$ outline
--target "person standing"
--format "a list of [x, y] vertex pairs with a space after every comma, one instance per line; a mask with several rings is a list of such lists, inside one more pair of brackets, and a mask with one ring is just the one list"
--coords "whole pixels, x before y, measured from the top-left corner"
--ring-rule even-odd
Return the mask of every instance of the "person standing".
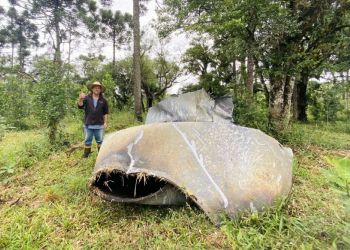
[[90, 155], [91, 151], [91, 146], [93, 138], [94, 137], [97, 144], [97, 150], [99, 150], [103, 141], [104, 131], [108, 125], [108, 115], [109, 109], [107, 100], [103, 97], [104, 87], [100, 82], [97, 81], [88, 85], [90, 92], [88, 95], [82, 92], [80, 93], [78, 103], [78, 109], [84, 109], [85, 113], [84, 122], [84, 152], [83, 157], [86, 158]]

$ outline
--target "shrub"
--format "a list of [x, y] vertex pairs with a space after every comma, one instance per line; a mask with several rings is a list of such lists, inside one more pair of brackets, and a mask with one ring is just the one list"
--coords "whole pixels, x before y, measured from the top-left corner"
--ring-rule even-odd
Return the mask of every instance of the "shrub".
[[73, 105], [73, 97], [69, 79], [64, 68], [49, 60], [41, 59], [34, 65], [40, 76], [39, 83], [35, 85], [35, 90], [33, 94], [34, 98], [34, 109], [36, 117], [49, 128], [49, 140], [53, 145], [56, 141], [59, 122], [63, 119]]
[[310, 82], [308, 89], [309, 97], [308, 95], [309, 103], [308, 109], [312, 117], [316, 121], [322, 121], [333, 122], [337, 120], [342, 116], [346, 116], [345, 113], [342, 115], [340, 114], [344, 109], [343, 105], [341, 101], [342, 90], [340, 86], [334, 84], [326, 83], [321, 84], [316, 82]]
[[234, 100], [233, 98], [234, 106], [233, 116], [235, 123], [240, 125], [259, 129], [266, 132], [268, 131], [268, 113], [266, 99], [262, 92], [258, 92], [252, 97], [250, 93], [246, 89], [244, 85], [235, 87]]
[[26, 124], [25, 119], [30, 115], [31, 96], [29, 95], [30, 89], [29, 83], [22, 79], [11, 76], [6, 78], [4, 82], [0, 83], [0, 93], [7, 93], [0, 96], [0, 115], [6, 118], [6, 123], [10, 126], [15, 127], [20, 129], [24, 129], [28, 127]]

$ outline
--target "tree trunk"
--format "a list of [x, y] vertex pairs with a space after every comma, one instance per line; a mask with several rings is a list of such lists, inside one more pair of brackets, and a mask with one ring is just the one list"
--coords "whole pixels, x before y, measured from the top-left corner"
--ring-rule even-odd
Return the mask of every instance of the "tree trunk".
[[155, 99], [151, 96], [148, 96], [147, 99], [147, 107], [149, 111], [149, 107], [150, 109], [153, 105], [153, 99]]
[[294, 116], [298, 121], [305, 122], [307, 121], [307, 108], [308, 104], [307, 95], [307, 86], [309, 78], [309, 76], [307, 72], [306, 71], [302, 71], [300, 75], [300, 77], [296, 83], [294, 93], [295, 93], [293, 106], [294, 106]]
[[269, 99], [269, 122], [271, 130], [276, 134], [283, 134], [287, 128], [290, 120], [290, 115], [291, 101], [293, 90], [294, 85], [292, 80], [290, 76], [284, 76], [286, 77], [278, 76], [270, 76], [270, 82], [272, 87], [270, 92]]
[[235, 86], [237, 83], [237, 79], [236, 64], [236, 60], [235, 58], [232, 62], [232, 81]]
[[72, 51], [71, 50], [72, 36], [72, 32], [70, 29], [69, 34], [68, 49], [68, 65], [70, 65], [71, 59], [71, 55]]
[[296, 80], [296, 82], [293, 90], [292, 99], [292, 108], [291, 106], [293, 120], [295, 121], [298, 120], [298, 100], [297, 91], [298, 85], [297, 87], [299, 80]]
[[61, 62], [61, 45], [60, 26], [60, 12], [59, 8], [60, 6], [60, 2], [57, 0], [55, 1], [54, 20], [55, 38], [55, 43], [56, 43], [54, 47], [55, 52], [54, 55], [54, 62], [58, 63], [60, 66]]
[[24, 70], [24, 55], [22, 42], [19, 43], [18, 52], [18, 56], [19, 58], [18, 57], [20, 68], [23, 72]]
[[249, 93], [253, 95], [254, 77], [254, 61], [252, 56], [250, 55], [248, 56], [247, 71], [247, 88], [249, 92]]
[[[142, 90], [144, 91], [144, 95], [146, 98], [147, 106], [147, 110], [153, 106], [154, 94], [152, 93], [150, 87], [149, 89], [149, 85], [148, 84], [141, 80]], [[143, 104], [143, 103], [142, 101], [142, 105], [143, 109], [141, 110], [145, 111]]]
[[50, 144], [52, 145], [56, 143], [56, 137], [58, 128], [58, 124], [54, 122], [50, 122], [48, 128], [49, 129], [48, 134]]
[[146, 112], [146, 110], [143, 99], [145, 98], [143, 97], [145, 96], [141, 95], [141, 107], [143, 112]]
[[266, 97], [266, 103], [268, 107], [269, 99], [269, 90], [265, 81], [265, 80], [262, 70], [259, 66], [259, 65], [258, 61], [253, 62], [255, 63], [256, 73], [258, 75], [260, 83], [263, 87], [264, 91], [265, 99]]
[[133, 23], [134, 29], [133, 33], [134, 39], [134, 43], [133, 64], [133, 68], [134, 90], [134, 108], [135, 116], [138, 121], [142, 121], [142, 117], [141, 94], [141, 68], [140, 64], [141, 60], [140, 53], [140, 20], [139, 22], [140, 15], [140, 11], [139, 0], [133, 0]]
[[346, 79], [345, 96], [345, 108], [347, 116], [348, 121], [350, 119], [349, 102], [349, 83], [350, 85], [349, 78], [349, 72], [347, 69], [346, 75]]
[[113, 66], [115, 66], [115, 60], [116, 62], [115, 57], [116, 49], [115, 51], [116, 45], [116, 33], [113, 29]]
[[15, 45], [13, 41], [11, 44], [11, 52], [12, 50], [11, 55], [11, 67], [13, 70], [14, 64], [14, 49]]
[[241, 58], [240, 63], [240, 83], [244, 85], [247, 85], [247, 74], [246, 69], [245, 58]]
[[[19, 38], [18, 55], [20, 68], [24, 73], [25, 58], [25, 54], [27, 46], [26, 43], [26, 41], [22, 36], [20, 40]], [[23, 29], [21, 25], [18, 33], [22, 35], [23, 33]]]
[[[15, 45], [15, 41], [12, 39], [14, 39], [12, 36], [11, 41], [11, 67], [13, 70], [14, 64], [14, 53]], [[11, 19], [11, 24], [12, 28], [14, 24], [14, 20], [12, 17]], [[10, 32], [14, 32], [13, 30]], [[13, 37], [13, 34], [12, 35]]]

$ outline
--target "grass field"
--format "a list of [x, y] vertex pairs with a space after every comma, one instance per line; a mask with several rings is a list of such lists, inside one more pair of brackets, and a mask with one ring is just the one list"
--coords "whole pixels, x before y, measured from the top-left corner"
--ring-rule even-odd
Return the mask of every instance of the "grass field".
[[[43, 131], [8, 132], [0, 145], [0, 249], [226, 249], [350, 249], [350, 227], [349, 216], [343, 206], [344, 201], [333, 188], [323, 172], [331, 167], [326, 161], [325, 156], [336, 158], [350, 157], [350, 133], [342, 126], [321, 126], [296, 124], [287, 141], [295, 153], [293, 189], [290, 197], [285, 201], [278, 202], [275, 206], [260, 213], [242, 214], [240, 218], [235, 220], [225, 219], [221, 228], [214, 227], [202, 211], [189, 205], [181, 207], [157, 207], [114, 204], [103, 201], [89, 192], [87, 184], [93, 168], [96, 152], [88, 159], [81, 159], [82, 151], [80, 147], [68, 147], [51, 151]], [[121, 113], [111, 116], [109, 131], [136, 125], [131, 114]], [[79, 145], [82, 134], [79, 121], [65, 121], [64, 131], [73, 145]]]

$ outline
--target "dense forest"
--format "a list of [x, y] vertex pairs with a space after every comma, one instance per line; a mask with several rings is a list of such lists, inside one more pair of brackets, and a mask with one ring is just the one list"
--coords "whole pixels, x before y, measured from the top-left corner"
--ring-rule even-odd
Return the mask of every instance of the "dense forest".
[[[241, 0], [155, 0], [130, 0], [131, 12], [122, 12], [117, 5], [122, 1], [104, 0], [2, 0], [0, 7], [0, 215], [8, 218], [0, 228], [0, 248], [65, 248], [105, 248], [109, 244], [116, 249], [119, 242], [132, 248], [284, 248], [336, 248], [345, 249], [350, 245], [348, 213], [344, 212], [343, 203], [349, 202], [350, 111], [350, 2], [346, 0]], [[171, 87], [178, 86], [180, 94], [204, 88], [212, 97], [231, 96], [235, 107], [232, 115], [235, 124], [259, 129], [291, 147], [295, 154], [295, 188], [289, 201], [260, 214], [245, 215], [236, 221], [227, 220], [222, 229], [217, 229], [208, 222], [203, 214], [192, 208], [156, 210], [99, 204], [98, 199], [89, 197], [86, 184], [93, 162], [91, 158], [84, 163], [80, 161], [82, 115], [76, 104], [80, 92], [88, 92], [87, 84], [99, 80], [106, 88], [104, 94], [110, 106], [111, 121], [107, 132], [141, 124], [150, 108], [167, 96]], [[188, 47], [178, 60], [165, 48], [177, 34], [186, 34]], [[25, 218], [29, 216], [23, 207], [16, 208], [20, 218], [13, 214], [14, 206], [29, 206], [35, 219], [33, 227], [25, 228]], [[109, 228], [118, 231], [122, 237], [129, 237], [118, 228], [130, 229], [130, 238], [135, 237], [135, 241], [119, 238], [114, 241]], [[153, 24], [145, 29], [139, 21], [150, 11], [154, 11]], [[89, 225], [102, 240], [94, 242], [88, 229], [79, 227], [77, 223]], [[80, 241], [90, 237], [87, 244], [72, 242], [68, 235], [71, 229]], [[46, 172], [52, 172], [58, 176], [63, 172], [62, 185]], [[51, 213], [64, 217], [62, 224], [49, 217]], [[23, 240], [16, 239], [11, 224], [15, 224]], [[73, 202], [68, 201], [69, 191], [78, 194]], [[40, 228], [39, 222], [43, 217], [48, 221], [44, 228]], [[91, 221], [85, 221], [84, 211], [91, 216]], [[144, 38], [148, 34], [154, 34], [152, 41]], [[108, 220], [115, 215], [120, 221]], [[336, 198], [337, 191], [344, 199]], [[329, 167], [340, 168], [334, 172]], [[124, 222], [120, 213], [127, 217]], [[38, 203], [40, 212], [35, 212]], [[86, 208], [78, 207], [79, 202]]]

